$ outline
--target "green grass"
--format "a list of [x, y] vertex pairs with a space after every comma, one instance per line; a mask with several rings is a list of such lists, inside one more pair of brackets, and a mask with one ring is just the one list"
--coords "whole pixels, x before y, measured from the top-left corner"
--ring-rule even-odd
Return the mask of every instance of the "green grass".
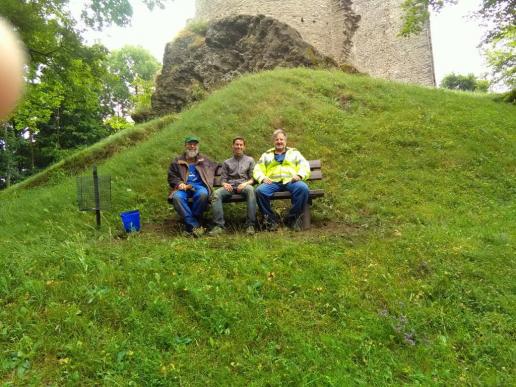
[[[511, 385], [515, 379], [515, 203], [516, 109], [483, 96], [410, 86], [334, 72], [298, 69], [275, 71], [244, 77], [221, 89], [136, 146], [117, 149], [99, 167], [100, 174], [113, 176], [113, 211], [104, 212], [102, 231], [95, 231], [93, 214], [76, 211], [74, 172], [92, 163], [87, 149], [75, 168], [55, 166], [48, 178], [0, 193], [0, 381], [6, 385], [130, 385], [402, 385]], [[257, 158], [270, 144], [270, 134], [277, 125], [287, 128], [289, 144], [298, 147], [308, 159], [322, 159], [325, 179], [316, 185], [325, 189], [327, 195], [313, 204], [314, 228], [304, 232], [260, 233], [249, 239], [237, 228], [244, 216], [243, 205], [225, 206], [235, 231], [220, 238], [186, 239], [180, 235], [175, 216], [166, 205], [166, 171], [171, 158], [181, 150], [184, 136], [193, 132], [201, 137], [201, 151], [220, 161], [229, 155], [231, 138], [240, 133], [248, 139], [248, 152]], [[144, 224], [141, 234], [123, 235], [118, 212], [140, 208]], [[104, 154], [100, 143], [95, 151]]]

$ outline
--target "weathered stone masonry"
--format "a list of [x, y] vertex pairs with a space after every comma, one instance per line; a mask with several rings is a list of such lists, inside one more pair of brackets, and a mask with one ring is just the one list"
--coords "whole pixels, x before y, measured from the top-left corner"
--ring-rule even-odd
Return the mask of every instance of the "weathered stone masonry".
[[435, 85], [432, 51], [429, 26], [426, 26], [421, 34], [408, 38], [397, 37], [401, 26], [401, 12], [400, 5], [403, 0], [316, 0], [310, 1], [288, 0], [196, 0], [196, 18], [208, 20], [236, 14], [262, 14], [273, 17], [295, 28], [307, 42], [313, 45], [324, 54], [331, 56], [339, 62], [345, 62], [353, 65], [360, 71], [378, 77], [431, 86]]

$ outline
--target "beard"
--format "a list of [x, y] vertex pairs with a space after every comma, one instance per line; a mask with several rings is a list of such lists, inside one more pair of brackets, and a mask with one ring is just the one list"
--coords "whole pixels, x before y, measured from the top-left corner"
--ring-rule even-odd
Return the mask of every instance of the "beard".
[[194, 158], [199, 154], [199, 150], [198, 148], [194, 150], [186, 150], [185, 153], [186, 157], [189, 158], [193, 159]]

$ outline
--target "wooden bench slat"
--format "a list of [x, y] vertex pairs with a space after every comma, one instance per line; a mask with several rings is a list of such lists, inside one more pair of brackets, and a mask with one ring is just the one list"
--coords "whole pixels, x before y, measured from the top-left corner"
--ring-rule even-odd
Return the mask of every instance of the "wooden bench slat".
[[308, 180], [308, 181], [315, 180], [321, 180], [323, 178], [322, 171], [320, 170], [313, 170], [312, 169], [311, 174]]
[[321, 161], [319, 160], [308, 160], [311, 169], [321, 169]]
[[[271, 199], [272, 200], [289, 199], [291, 196], [290, 192], [286, 191], [282, 192], [279, 192], [275, 193]], [[246, 200], [244, 195], [239, 194], [233, 194], [227, 198], [227, 202], [243, 202]], [[324, 190], [322, 189], [312, 189], [314, 190], [310, 190], [309, 198], [316, 198], [324, 196]]]

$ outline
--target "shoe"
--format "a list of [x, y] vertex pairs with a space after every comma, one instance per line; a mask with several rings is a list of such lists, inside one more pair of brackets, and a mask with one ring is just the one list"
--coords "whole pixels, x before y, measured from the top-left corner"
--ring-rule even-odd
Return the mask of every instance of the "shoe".
[[289, 229], [293, 231], [298, 232], [302, 230], [299, 220], [298, 220], [294, 222], [289, 226]]
[[274, 222], [270, 223], [267, 223], [265, 226], [266, 230], [272, 232], [276, 231], [280, 228], [279, 227], [278, 223]]
[[302, 230], [301, 223], [301, 218], [294, 219], [290, 218], [285, 218], [284, 223], [290, 230], [297, 232]]
[[279, 228], [278, 222], [277, 221], [278, 217], [272, 217], [264, 216], [263, 222], [263, 226], [266, 231], [277, 231]]
[[195, 238], [199, 238], [205, 234], [205, 229], [201, 226], [193, 228], [192, 233], [192, 234]]
[[255, 230], [254, 226], [250, 225], [246, 228], [245, 234], [246, 233], [248, 235], [253, 235], [255, 234]]
[[225, 229], [219, 226], [216, 226], [212, 228], [208, 233], [209, 236], [216, 236], [225, 233]]

